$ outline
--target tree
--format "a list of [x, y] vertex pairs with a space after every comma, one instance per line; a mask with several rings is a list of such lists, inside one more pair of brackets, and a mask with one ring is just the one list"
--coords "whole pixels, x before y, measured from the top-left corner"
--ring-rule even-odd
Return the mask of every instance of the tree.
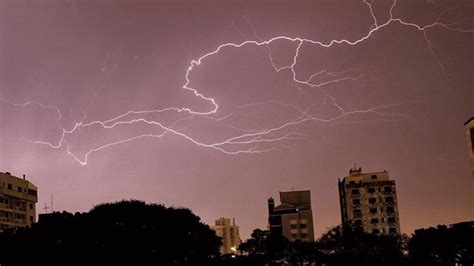
[[432, 227], [428, 228], [415, 230], [414, 234], [408, 243], [409, 260], [412, 265], [474, 265], [474, 222], [465, 222], [449, 226], [439, 225], [435, 228]]
[[239, 246], [239, 250], [246, 256], [250, 258], [256, 265], [262, 265], [266, 263], [274, 262], [280, 260], [284, 257], [285, 253], [285, 249], [287, 248], [289, 242], [285, 237], [276, 235], [271, 235], [268, 230], [255, 229], [251, 234], [251, 238], [246, 241]]
[[383, 235], [369, 234], [355, 228], [349, 227], [343, 231], [341, 226], [337, 226], [330, 229], [317, 241], [316, 246], [319, 252], [319, 261], [331, 265], [401, 265], [405, 262], [403, 253], [406, 237], [397, 235]]
[[167, 208], [162, 205], [149, 204], [139, 201], [120, 201], [122, 202], [104, 204], [97, 206], [87, 213], [54, 213], [41, 217], [38, 223], [31, 228], [25, 228], [10, 230], [0, 237], [1, 265], [94, 265], [98, 264], [107, 265], [199, 265], [206, 264], [219, 255], [220, 240], [210, 228], [188, 209], [180, 208]]

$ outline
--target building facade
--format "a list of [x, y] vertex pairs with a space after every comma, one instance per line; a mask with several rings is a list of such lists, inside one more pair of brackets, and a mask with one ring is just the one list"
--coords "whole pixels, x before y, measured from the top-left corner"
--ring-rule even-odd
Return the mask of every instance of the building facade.
[[36, 204], [38, 200], [37, 194], [38, 188], [27, 180], [24, 175], [20, 178], [13, 176], [8, 172], [4, 173], [0, 172], [0, 232], [5, 229], [17, 227], [31, 226], [32, 223], [36, 222]]
[[285, 237], [290, 241], [314, 241], [314, 233], [310, 190], [300, 191], [280, 192], [280, 205], [276, 206], [273, 198], [268, 198], [268, 206], [269, 216], [268, 220], [269, 224], [270, 234], [275, 235], [280, 235]]
[[236, 254], [241, 241], [239, 233], [239, 226], [235, 224], [235, 218], [232, 219], [232, 224], [230, 219], [224, 218], [220, 218], [215, 221], [215, 225], [211, 227], [216, 233], [216, 235], [222, 238], [222, 244], [220, 250], [222, 255], [229, 254]]
[[472, 117], [464, 124], [465, 128], [465, 132], [467, 141], [468, 151], [469, 161], [471, 165], [471, 169], [473, 178], [474, 178], [474, 117]]
[[389, 179], [389, 174], [387, 171], [370, 173], [363, 173], [361, 168], [355, 167], [349, 170], [349, 175], [338, 181], [342, 222], [343, 228], [352, 225], [363, 230], [368, 233], [383, 234], [400, 234], [400, 225], [395, 181]]

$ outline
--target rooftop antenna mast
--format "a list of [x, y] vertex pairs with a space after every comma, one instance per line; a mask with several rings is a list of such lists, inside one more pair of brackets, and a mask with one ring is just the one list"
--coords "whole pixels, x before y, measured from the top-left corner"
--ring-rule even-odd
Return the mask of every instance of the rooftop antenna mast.
[[45, 213], [48, 213], [48, 209], [50, 209], [50, 206], [49, 208], [46, 202], [45, 205], [43, 209], [45, 210]]
[[55, 212], [54, 211], [54, 207], [53, 209], [54, 204], [53, 206], [54, 203], [53, 198], [53, 194], [51, 194], [51, 206], [50, 204], [51, 208], [51, 213]]

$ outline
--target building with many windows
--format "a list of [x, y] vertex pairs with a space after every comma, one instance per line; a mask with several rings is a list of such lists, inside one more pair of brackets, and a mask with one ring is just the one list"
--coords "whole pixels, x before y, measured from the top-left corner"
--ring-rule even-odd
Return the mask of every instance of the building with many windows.
[[468, 151], [469, 161], [471, 165], [471, 169], [473, 178], [474, 178], [474, 117], [472, 117], [464, 124], [465, 128], [465, 132], [467, 141]]
[[36, 221], [36, 204], [38, 200], [37, 193], [37, 187], [27, 180], [23, 174], [23, 178], [14, 177], [8, 172], [4, 173], [0, 172], [0, 232], [9, 228], [29, 226]]
[[275, 235], [281, 235], [285, 237], [290, 241], [314, 241], [314, 234], [310, 191], [306, 190], [304, 191], [300, 191], [280, 192], [280, 205], [276, 206], [273, 198], [268, 198], [269, 224], [270, 234]]
[[361, 168], [355, 167], [349, 170], [349, 175], [338, 181], [342, 222], [344, 227], [351, 225], [363, 229], [366, 233], [385, 234], [400, 234], [400, 226], [395, 181], [389, 179], [389, 174], [387, 171], [370, 173], [363, 173]]
[[220, 218], [215, 221], [215, 225], [211, 227], [216, 233], [216, 235], [222, 238], [222, 243], [220, 251], [222, 255], [229, 254], [236, 254], [239, 244], [240, 246], [241, 241], [239, 233], [239, 227], [235, 223], [235, 218], [232, 219], [232, 224], [230, 219], [224, 218]]

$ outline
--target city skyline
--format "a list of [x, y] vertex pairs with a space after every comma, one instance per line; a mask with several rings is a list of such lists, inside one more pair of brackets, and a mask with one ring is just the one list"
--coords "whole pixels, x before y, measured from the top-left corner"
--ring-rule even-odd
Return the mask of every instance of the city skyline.
[[26, 177], [39, 188], [38, 210], [54, 196], [55, 210], [86, 211], [98, 204], [132, 198], [165, 205], [189, 207], [210, 226], [217, 217], [236, 217], [242, 239], [246, 239], [254, 228], [267, 228], [267, 198], [277, 198], [277, 191], [310, 190], [316, 238], [328, 227], [341, 222], [337, 182], [355, 162], [369, 172], [386, 170], [397, 184], [397, 194], [402, 234], [432, 224], [448, 224], [474, 219], [471, 170], [466, 150], [465, 121], [474, 115], [473, 64], [474, 30], [471, 25], [474, 8], [468, 1], [449, 2], [353, 1], [340, 5], [325, 1], [277, 2], [272, 5], [243, 1], [216, 5], [214, 1], [206, 1], [198, 7], [183, 1], [172, 3], [164, 1], [113, 2], [49, 1], [29, 4], [9, 0], [0, 2], [0, 171]]

